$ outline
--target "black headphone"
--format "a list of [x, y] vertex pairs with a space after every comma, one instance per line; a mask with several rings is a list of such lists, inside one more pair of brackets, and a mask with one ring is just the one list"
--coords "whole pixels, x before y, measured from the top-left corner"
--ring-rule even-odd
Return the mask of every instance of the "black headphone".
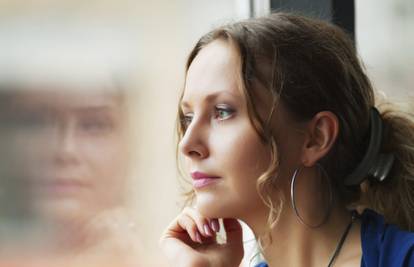
[[345, 185], [349, 186], [353, 186], [361, 184], [365, 179], [369, 178], [373, 178], [380, 182], [386, 179], [388, 175], [392, 168], [395, 157], [393, 154], [389, 154], [379, 153], [382, 141], [383, 130], [382, 119], [380, 114], [378, 110], [374, 107], [372, 107], [370, 113], [370, 135], [369, 144], [365, 155], [360, 163], [352, 173], [346, 177], [344, 181]]

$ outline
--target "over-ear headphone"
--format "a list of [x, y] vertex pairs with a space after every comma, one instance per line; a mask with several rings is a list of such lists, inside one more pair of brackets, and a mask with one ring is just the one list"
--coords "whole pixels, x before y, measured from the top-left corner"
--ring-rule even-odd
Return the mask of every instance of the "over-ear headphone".
[[361, 162], [351, 174], [346, 177], [344, 181], [345, 185], [350, 186], [358, 185], [368, 178], [373, 178], [378, 181], [382, 181], [386, 179], [392, 167], [395, 158], [393, 154], [388, 154], [380, 153], [379, 154], [383, 136], [383, 124], [381, 116], [378, 110], [373, 106], [370, 111], [370, 135], [369, 144], [366, 152]]

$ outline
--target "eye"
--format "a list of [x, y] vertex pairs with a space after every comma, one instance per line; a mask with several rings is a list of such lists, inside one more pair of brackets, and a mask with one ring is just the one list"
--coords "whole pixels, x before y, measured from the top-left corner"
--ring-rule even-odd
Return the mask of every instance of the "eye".
[[82, 118], [78, 121], [79, 127], [83, 132], [96, 133], [101, 133], [108, 132], [114, 128], [114, 123], [110, 118], [95, 116], [86, 116]]
[[234, 109], [226, 105], [220, 105], [215, 107], [215, 118], [219, 120], [225, 120], [230, 118], [234, 115], [235, 111]]
[[14, 127], [16, 127], [35, 130], [36, 129], [42, 129], [52, 124], [52, 120], [51, 116], [47, 112], [37, 111], [25, 111], [16, 115], [10, 122]]
[[184, 129], [187, 129], [191, 123], [194, 116], [192, 113], [186, 113], [188, 114], [184, 114], [181, 119], [181, 124]]

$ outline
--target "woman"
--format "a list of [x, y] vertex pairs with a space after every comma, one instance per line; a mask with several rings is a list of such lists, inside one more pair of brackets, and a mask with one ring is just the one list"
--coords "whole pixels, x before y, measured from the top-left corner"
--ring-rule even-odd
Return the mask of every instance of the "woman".
[[19, 244], [18, 256], [22, 254], [19, 250], [31, 251], [30, 256], [51, 262], [56, 259], [74, 265], [86, 262], [98, 266], [104, 263], [126, 264], [137, 260], [136, 254], [140, 252], [140, 244], [128, 206], [127, 190], [130, 155], [129, 145], [130, 135], [127, 107], [126, 92], [114, 86], [109, 85], [103, 88], [66, 88], [61, 84], [40, 83], [2, 93], [2, 135], [8, 143], [2, 142], [3, 151], [8, 151], [10, 166], [7, 175], [3, 172], [3, 176], [11, 177], [10, 182], [2, 185], [8, 190], [14, 189], [14, 195], [6, 199], [16, 211], [21, 213], [22, 217], [8, 216], [18, 223], [26, 222], [29, 233], [41, 234], [40, 240], [32, 240], [25, 235], [16, 234], [13, 241]]
[[[340, 29], [324, 22], [290, 14], [277, 13], [266, 17], [239, 22], [216, 29], [201, 38], [189, 56], [184, 90], [181, 98], [179, 116], [180, 152], [185, 158], [186, 170], [192, 177], [196, 208], [186, 208], [169, 226], [160, 241], [163, 251], [173, 266], [239, 266], [243, 253], [241, 229], [236, 219], [246, 222], [254, 232], [268, 266], [414, 266], [414, 234], [404, 231], [414, 229], [414, 122], [412, 116], [386, 106], [377, 110], [372, 87], [361, 66], [352, 43]], [[219, 229], [218, 218], [223, 218], [227, 239], [224, 244], [217, 243], [215, 237]]]

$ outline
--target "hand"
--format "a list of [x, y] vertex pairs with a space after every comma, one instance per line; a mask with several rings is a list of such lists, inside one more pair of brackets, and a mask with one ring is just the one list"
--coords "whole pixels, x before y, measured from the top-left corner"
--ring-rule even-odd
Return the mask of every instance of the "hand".
[[186, 208], [167, 228], [160, 240], [160, 245], [171, 266], [178, 267], [234, 267], [239, 266], [243, 256], [242, 228], [239, 222], [235, 219], [223, 219], [223, 222], [226, 234], [226, 243], [222, 244], [218, 244], [216, 238], [216, 234], [219, 230], [219, 224], [217, 219], [208, 219], [204, 217], [196, 210], [192, 208]]

